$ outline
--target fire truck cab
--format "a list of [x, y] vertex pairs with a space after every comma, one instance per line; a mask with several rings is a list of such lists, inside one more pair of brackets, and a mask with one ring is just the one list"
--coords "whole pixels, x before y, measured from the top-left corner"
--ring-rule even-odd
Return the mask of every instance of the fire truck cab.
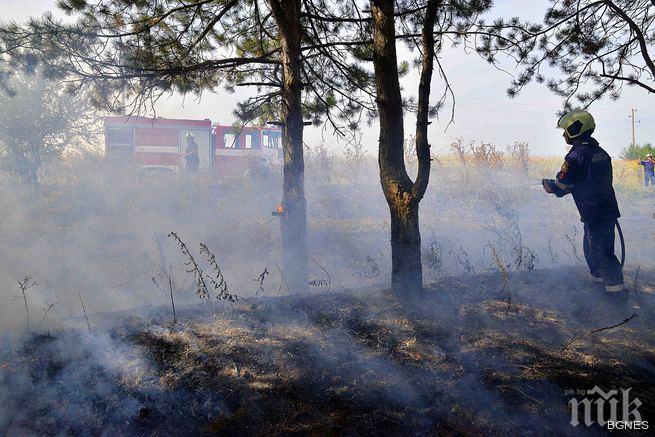
[[191, 133], [198, 146], [199, 168], [206, 172], [224, 176], [234, 176], [243, 174], [252, 165], [262, 164], [275, 166], [281, 163], [280, 129], [268, 127], [238, 127], [213, 124], [210, 119], [198, 120], [137, 117], [117, 117], [104, 117], [105, 143], [105, 154], [108, 158], [134, 162], [140, 169], [142, 173], [167, 173], [178, 174], [185, 169], [184, 153], [186, 148], [186, 134]]

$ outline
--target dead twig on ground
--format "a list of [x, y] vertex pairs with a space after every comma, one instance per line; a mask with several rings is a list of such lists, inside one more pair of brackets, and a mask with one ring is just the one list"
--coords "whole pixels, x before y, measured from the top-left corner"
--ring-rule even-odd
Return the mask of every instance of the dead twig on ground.
[[535, 403], [540, 405], [544, 405], [544, 402], [540, 400], [528, 395], [522, 390], [519, 387], [511, 385], [507, 385], [503, 384], [504, 385], [499, 385], [496, 387], [511, 390], [512, 390], [517, 392], [527, 399]]
[[637, 312], [632, 314], [632, 315], [621, 322], [613, 325], [601, 328], [594, 329], [587, 332], [583, 334], [568, 341], [565, 345], [560, 351], [561, 352], [565, 351], [575, 342], [580, 340], [585, 337], [604, 331], [613, 329], [623, 325], [629, 322], [638, 316]]

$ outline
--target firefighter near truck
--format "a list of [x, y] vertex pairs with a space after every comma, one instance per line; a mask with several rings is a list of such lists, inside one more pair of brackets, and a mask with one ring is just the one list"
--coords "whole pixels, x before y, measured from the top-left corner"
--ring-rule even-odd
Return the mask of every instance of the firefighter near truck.
[[254, 165], [281, 166], [281, 131], [279, 127], [259, 126], [233, 126], [214, 123], [209, 119], [201, 120], [118, 116], [104, 118], [105, 156], [111, 159], [135, 164], [142, 175], [151, 174], [174, 174], [202, 172], [218, 176], [236, 176], [241, 175]]

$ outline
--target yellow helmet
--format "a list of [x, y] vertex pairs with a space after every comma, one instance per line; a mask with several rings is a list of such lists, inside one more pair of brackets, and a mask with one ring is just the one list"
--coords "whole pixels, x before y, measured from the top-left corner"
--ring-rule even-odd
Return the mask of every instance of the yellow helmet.
[[565, 130], [569, 138], [576, 138], [588, 132], [590, 133], [594, 131], [596, 126], [593, 116], [589, 112], [582, 110], [576, 110], [568, 113], [561, 117], [558, 122], [557, 127]]

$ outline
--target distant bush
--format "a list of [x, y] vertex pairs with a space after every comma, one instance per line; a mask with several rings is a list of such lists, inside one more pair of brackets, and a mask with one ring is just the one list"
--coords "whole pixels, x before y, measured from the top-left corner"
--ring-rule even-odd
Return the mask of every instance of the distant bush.
[[630, 145], [622, 149], [620, 153], [620, 157], [625, 160], [636, 160], [645, 158], [648, 153], [655, 153], [655, 147], [651, 143], [647, 143], [643, 145]]

